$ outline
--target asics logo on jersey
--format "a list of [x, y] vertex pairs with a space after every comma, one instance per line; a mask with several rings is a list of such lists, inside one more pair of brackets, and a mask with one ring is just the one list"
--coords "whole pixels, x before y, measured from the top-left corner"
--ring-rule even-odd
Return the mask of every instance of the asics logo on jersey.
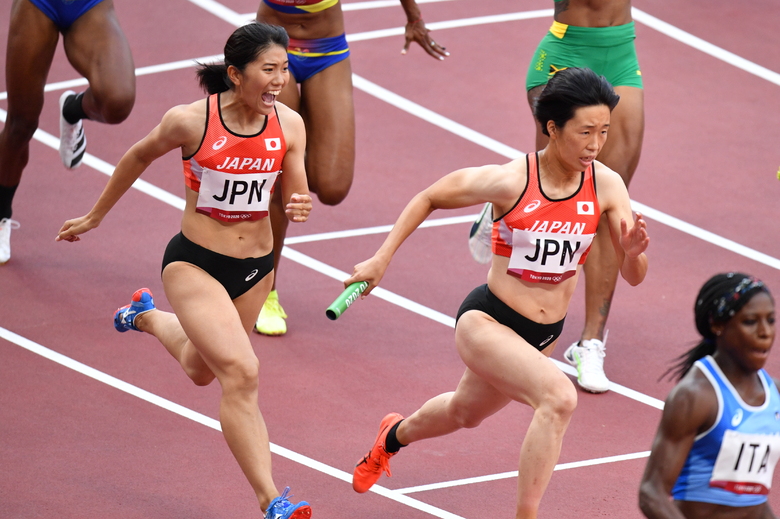
[[593, 202], [589, 201], [577, 201], [577, 215], [594, 215], [595, 208]]
[[737, 409], [737, 411], [732, 418], [731, 422], [732, 426], [736, 427], [738, 425], [741, 423], [743, 417], [743, 413], [742, 409]]
[[281, 143], [280, 138], [266, 138], [265, 141], [266, 150], [270, 151], [274, 151], [282, 149], [281, 148]]
[[228, 140], [226, 136], [223, 136], [213, 143], [212, 147], [214, 150], [218, 150], [222, 148], [227, 142], [227, 140]]
[[253, 278], [258, 274], [258, 269], [254, 269], [245, 279], [245, 281], [249, 281]]
[[523, 209], [524, 213], [529, 213], [533, 211], [538, 208], [541, 204], [541, 200], [535, 200], [530, 203]]

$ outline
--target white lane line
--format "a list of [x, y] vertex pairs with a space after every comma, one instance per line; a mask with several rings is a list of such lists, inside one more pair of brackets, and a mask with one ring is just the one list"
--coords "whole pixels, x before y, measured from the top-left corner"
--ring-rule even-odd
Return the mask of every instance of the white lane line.
[[[221, 426], [219, 421], [154, 394], [91, 367], [30, 340], [0, 326], [0, 337], [29, 351], [102, 383], [178, 415], [221, 432]], [[351, 474], [270, 442], [271, 452], [295, 462], [351, 484], [352, 478]], [[375, 484], [371, 490], [378, 494], [400, 503], [443, 519], [464, 519], [459, 516]]]
[[724, 49], [710, 43], [640, 10], [633, 6], [631, 15], [635, 20], [672, 38], [724, 62], [780, 86], [780, 74], [750, 61]]
[[[489, 475], [466, 478], [444, 482], [423, 485], [398, 489], [395, 492], [406, 494], [454, 487], [506, 479], [516, 478], [518, 475], [518, 471], [511, 471]], [[623, 455], [619, 455], [575, 462], [559, 464], [555, 466], [554, 471], [566, 470], [573, 468], [578, 468], [645, 458], [649, 457], [650, 451], [642, 451]]]

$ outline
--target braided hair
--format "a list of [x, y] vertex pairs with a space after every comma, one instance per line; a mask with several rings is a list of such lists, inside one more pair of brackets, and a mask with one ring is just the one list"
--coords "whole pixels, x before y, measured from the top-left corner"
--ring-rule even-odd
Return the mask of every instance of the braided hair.
[[771, 294], [768, 289], [762, 281], [752, 276], [737, 272], [716, 274], [706, 282], [699, 291], [694, 308], [695, 322], [696, 327], [702, 339], [698, 344], [675, 359], [676, 363], [662, 375], [662, 379], [670, 373], [679, 380], [687, 373], [696, 361], [715, 352], [716, 348], [716, 337], [711, 326], [716, 323], [726, 323], [750, 301], [755, 294], [762, 293]]

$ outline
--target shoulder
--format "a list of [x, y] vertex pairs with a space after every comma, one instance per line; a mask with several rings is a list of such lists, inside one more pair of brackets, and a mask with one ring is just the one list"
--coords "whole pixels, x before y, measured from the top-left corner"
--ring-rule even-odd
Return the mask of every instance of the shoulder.
[[277, 101], [275, 106], [281, 124], [284, 130], [286, 125], [292, 129], [304, 129], [304, 124], [301, 115], [284, 104]]
[[619, 174], [604, 164], [598, 161], [594, 161], [594, 175], [599, 186], [605, 185], [608, 186], [612, 186], [616, 184], [619, 184], [625, 188], [625, 184]]
[[671, 391], [666, 400], [663, 414], [665, 420], [670, 419], [676, 422], [682, 422], [687, 425], [686, 429], [695, 430], [696, 434], [703, 432], [713, 425], [718, 413], [718, 396], [711, 382], [698, 367], [694, 366]]
[[182, 131], [193, 130], [202, 134], [207, 115], [206, 112], [206, 99], [202, 99], [193, 103], [184, 105], [178, 105], [171, 108], [164, 114], [161, 124], [165, 129]]

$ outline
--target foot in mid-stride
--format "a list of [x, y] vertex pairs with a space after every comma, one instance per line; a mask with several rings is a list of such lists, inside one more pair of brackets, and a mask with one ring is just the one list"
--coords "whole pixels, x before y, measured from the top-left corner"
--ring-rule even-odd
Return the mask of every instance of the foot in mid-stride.
[[296, 504], [291, 503], [288, 499], [290, 488], [286, 487], [281, 496], [277, 497], [271, 502], [263, 519], [307, 519], [311, 517], [312, 513], [310, 505], [306, 502], [302, 501]]
[[403, 416], [397, 413], [390, 413], [384, 417], [380, 424], [379, 432], [372, 448], [358, 463], [353, 473], [353, 488], [356, 492], [363, 493], [367, 492], [378, 480], [384, 471], [391, 478], [389, 459], [398, 452], [389, 453], [386, 448], [387, 436], [391, 429], [398, 423], [404, 419]]
[[71, 123], [65, 118], [64, 111], [64, 107], [67, 102], [73, 101], [77, 95], [74, 91], [68, 90], [62, 94], [59, 100], [60, 116], [60, 141], [59, 152], [64, 166], [69, 169], [74, 169], [81, 165], [86, 149], [86, 137], [84, 131], [82, 120]]
[[255, 324], [255, 330], [259, 333], [272, 336], [277, 336], [286, 334], [287, 330], [287, 325], [285, 320], [287, 316], [279, 302], [278, 291], [272, 290], [263, 305]]
[[16, 221], [9, 218], [4, 218], [0, 220], [0, 264], [4, 264], [10, 260], [11, 254], [10, 237], [12, 229], [18, 229], [21, 225]]
[[117, 309], [114, 315], [114, 325], [117, 331], [124, 332], [131, 330], [140, 331], [135, 325], [135, 320], [137, 316], [155, 309], [152, 293], [148, 288], [141, 288], [134, 293], [130, 304]]
[[577, 380], [580, 387], [587, 391], [594, 393], [602, 393], [608, 391], [609, 387], [609, 381], [604, 372], [605, 343], [597, 339], [590, 339], [573, 343], [564, 353], [564, 357], [569, 363], [577, 368]]

